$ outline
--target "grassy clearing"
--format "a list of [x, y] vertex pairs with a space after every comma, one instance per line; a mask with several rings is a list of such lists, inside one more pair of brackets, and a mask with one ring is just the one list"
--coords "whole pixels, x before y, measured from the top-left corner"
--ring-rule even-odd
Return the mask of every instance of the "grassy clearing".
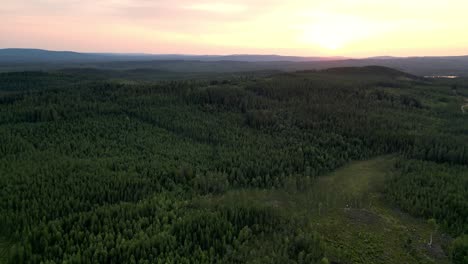
[[365, 263], [447, 263], [440, 244], [433, 245], [432, 249], [426, 246], [430, 231], [429, 226], [422, 220], [413, 218], [390, 207], [383, 201], [380, 191], [386, 175], [391, 172], [392, 159], [388, 157], [361, 162], [356, 162], [329, 175], [319, 180], [313, 191], [328, 190], [335, 190], [335, 196], [342, 197], [351, 197], [334, 204], [323, 215], [311, 214], [312, 221], [329, 244], [331, 255], [341, 262]]
[[322, 235], [327, 245], [329, 259], [338, 263], [449, 263], [442, 250], [441, 236], [436, 236], [434, 245], [430, 248], [426, 246], [430, 235], [430, 228], [424, 220], [414, 218], [393, 208], [384, 202], [380, 191], [386, 175], [391, 172], [393, 157], [380, 157], [371, 160], [355, 162], [328, 175], [317, 179], [313, 185], [305, 191], [285, 190], [239, 190], [229, 192], [222, 196], [209, 198], [201, 201], [206, 207], [218, 203], [242, 202], [247, 203], [261, 203], [275, 207], [285, 215], [299, 217], [307, 225]]

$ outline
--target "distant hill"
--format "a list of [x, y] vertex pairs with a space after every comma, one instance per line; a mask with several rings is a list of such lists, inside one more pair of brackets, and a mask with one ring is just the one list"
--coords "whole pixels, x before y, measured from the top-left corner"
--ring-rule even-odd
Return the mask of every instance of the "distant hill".
[[343, 57], [307, 57], [291, 56], [269, 55], [230, 55], [226, 56], [216, 56], [211, 59], [223, 61], [234, 61], [257, 62], [276, 62], [283, 61], [296, 62], [319, 61], [332, 61], [350, 59]]
[[391, 68], [416, 75], [422, 76], [445, 75], [451, 75], [464, 77], [468, 77], [468, 56], [448, 56], [444, 57], [418, 57], [396, 58], [377, 58], [344, 60], [340, 61], [324, 62], [317, 64], [312, 63], [307, 66], [312, 67], [316, 67], [316, 69], [322, 69], [336, 67], [360, 67], [374, 65], [382, 66]]
[[74, 61], [78, 62], [85, 61], [97, 61], [110, 58], [111, 57], [103, 54], [91, 54], [81, 53], [69, 51], [49, 51], [37, 49], [0, 49], [0, 63], [21, 63], [44, 62], [67, 62]]
[[343, 57], [304, 57], [290, 56], [268, 55], [251, 55], [247, 54], [233, 55], [190, 55], [168, 54], [147, 54], [101, 53], [83, 53], [68, 51], [52, 51], [37, 49], [12, 49], [0, 49], [0, 63], [23, 63], [46, 62], [56, 63], [57, 62], [82, 62], [99, 61], [103, 62], [108, 61], [145, 61], [158, 60], [156, 61], [173, 60], [202, 61], [232, 61], [255, 62], [291, 61], [293, 62], [324, 61], [348, 59]]
[[381, 66], [367, 66], [363, 67], [350, 67], [332, 68], [326, 69], [321, 71], [324, 72], [333, 74], [337, 74], [344, 75], [342, 74], [361, 75], [385, 76], [392, 77], [405, 77], [411, 79], [419, 79], [420, 77], [401, 71], [392, 68]]
[[387, 56], [376, 56], [374, 57], [370, 57], [366, 59], [397, 59], [401, 57]]
[[433, 76], [448, 75], [468, 77], [468, 56], [426, 57], [393, 57], [385, 56], [360, 59], [349, 59], [342, 57], [305, 57], [270, 55], [191, 55], [165, 54], [129, 54], [107, 53], [83, 53], [68, 51], [51, 51], [35, 49], [0, 49], [0, 71], [46, 70], [51, 69], [78, 68], [89, 68], [117, 70], [146, 69], [169, 72], [201, 73], [206, 72], [238, 72], [261, 71], [288, 71], [321, 70], [329, 68], [362, 67], [371, 65], [387, 67], [419, 76]]

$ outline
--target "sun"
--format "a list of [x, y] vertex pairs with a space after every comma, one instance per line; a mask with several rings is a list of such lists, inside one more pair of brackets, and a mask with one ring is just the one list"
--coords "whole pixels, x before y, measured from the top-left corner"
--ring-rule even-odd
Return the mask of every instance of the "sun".
[[311, 45], [311, 44], [319, 46], [324, 49], [329, 50], [340, 50], [351, 44], [361, 40], [372, 35], [374, 31], [372, 24], [361, 20], [358, 18], [341, 15], [322, 15], [315, 17], [314, 22], [310, 22], [300, 27], [301, 35], [301, 42]]
[[325, 49], [332, 50], [337, 50], [342, 48], [355, 39], [354, 33], [348, 31], [346, 25], [342, 24], [332, 23], [334, 24], [326, 23], [317, 23], [319, 24], [310, 25], [305, 28], [303, 32], [302, 40], [308, 44], [314, 44], [319, 46]]
[[347, 39], [343, 34], [336, 31], [331, 31], [317, 30], [312, 32], [308, 32], [304, 33], [309, 37], [306, 37], [310, 39], [306, 42], [314, 43], [325, 49], [332, 50], [337, 50], [344, 47], [346, 44], [350, 42], [350, 39]]

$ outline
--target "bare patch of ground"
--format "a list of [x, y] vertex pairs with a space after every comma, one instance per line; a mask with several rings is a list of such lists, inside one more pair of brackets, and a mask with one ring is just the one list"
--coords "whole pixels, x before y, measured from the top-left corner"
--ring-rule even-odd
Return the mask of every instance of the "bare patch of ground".
[[345, 216], [349, 218], [352, 222], [359, 224], [363, 224], [370, 225], [375, 224], [381, 220], [380, 216], [372, 212], [365, 209], [353, 209], [345, 208], [344, 210]]

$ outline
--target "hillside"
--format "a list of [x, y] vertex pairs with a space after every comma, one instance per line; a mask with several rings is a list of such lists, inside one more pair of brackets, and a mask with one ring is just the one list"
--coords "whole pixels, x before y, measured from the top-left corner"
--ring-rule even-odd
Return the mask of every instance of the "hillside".
[[334, 74], [339, 75], [348, 75], [363, 76], [369, 75], [374, 76], [389, 77], [393, 78], [404, 77], [411, 79], [417, 79], [421, 78], [401, 71], [382, 66], [365, 66], [363, 67], [351, 67], [331, 68], [323, 70], [321, 72]]

